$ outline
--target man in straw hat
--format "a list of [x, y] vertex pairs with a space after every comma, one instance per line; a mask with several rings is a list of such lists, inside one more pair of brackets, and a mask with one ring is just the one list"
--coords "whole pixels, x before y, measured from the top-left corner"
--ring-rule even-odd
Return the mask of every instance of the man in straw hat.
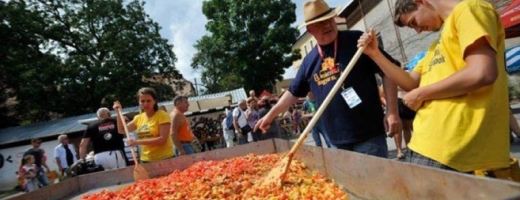
[[462, 172], [471, 172], [483, 169], [507, 168], [509, 164], [508, 107], [507, 78], [504, 61], [504, 30], [499, 15], [489, 2], [478, 0], [397, 0], [396, 4], [395, 23], [400, 26], [407, 26], [414, 29], [419, 33], [423, 31], [439, 31], [444, 24], [439, 39], [432, 44], [423, 60], [416, 66], [412, 72], [408, 73], [391, 63], [379, 52], [373, 29], [359, 40], [359, 45], [368, 45], [364, 52], [378, 63], [385, 74], [405, 90], [410, 91], [403, 98], [405, 104], [417, 112], [414, 124], [414, 134], [409, 145], [407, 161], [416, 164]]
[[[388, 157], [385, 129], [392, 135], [399, 132], [401, 124], [398, 114], [397, 107], [396, 86], [383, 77], [388, 105], [386, 117], [380, 103], [375, 74], [381, 72], [378, 66], [369, 58], [363, 55], [356, 64], [338, 92], [334, 97], [321, 117], [325, 129], [334, 148], [344, 149], [381, 157]], [[305, 22], [298, 28], [306, 27], [308, 32], [316, 39], [318, 43], [304, 59], [295, 78], [288, 89], [270, 112], [259, 121], [255, 127], [264, 130], [268, 129], [270, 122], [281, 112], [286, 110], [297, 101], [298, 97], [305, 97], [310, 90], [314, 94], [317, 105], [321, 104], [336, 82], [340, 75], [345, 69], [356, 51], [357, 40], [362, 35], [362, 31], [338, 31], [334, 18], [339, 10], [331, 8], [322, 0], [305, 2], [303, 9]], [[389, 59], [393, 59], [386, 54]]]

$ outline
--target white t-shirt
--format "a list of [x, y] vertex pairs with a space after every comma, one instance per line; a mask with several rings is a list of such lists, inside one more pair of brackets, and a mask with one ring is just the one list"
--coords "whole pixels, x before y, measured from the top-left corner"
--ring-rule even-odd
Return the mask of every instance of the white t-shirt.
[[[248, 124], [246, 119], [245, 112], [246, 111], [242, 111], [239, 107], [236, 107], [233, 111], [233, 117], [238, 117], [238, 123], [239, 127], [243, 127], [247, 125]], [[240, 115], [239, 117], [239, 113], [241, 113]]]
[[[62, 168], [67, 168], [69, 167], [67, 162], [66, 155], [66, 151], [62, 144], [60, 144], [54, 148], [54, 157], [59, 159]], [[68, 146], [73, 156], [73, 162], [74, 164], [77, 160], [77, 154], [73, 145], [72, 144], [68, 144]]]

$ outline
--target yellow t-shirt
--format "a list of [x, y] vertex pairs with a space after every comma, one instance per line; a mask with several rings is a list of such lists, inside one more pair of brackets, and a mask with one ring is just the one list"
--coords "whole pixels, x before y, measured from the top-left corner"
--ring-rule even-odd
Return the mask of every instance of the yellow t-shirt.
[[505, 167], [509, 166], [508, 106], [508, 92], [504, 52], [505, 33], [499, 15], [489, 3], [481, 0], [465, 0], [458, 4], [446, 20], [439, 40], [430, 47], [427, 54], [414, 70], [421, 75], [420, 88], [440, 81], [463, 69], [467, 65], [463, 57], [466, 48], [480, 38], [485, 37], [496, 53], [498, 76], [494, 84], [479, 89], [457, 97], [425, 101], [422, 107], [418, 110], [414, 123], [414, 134], [408, 147], [416, 152], [457, 170], [464, 172], [480, 169], [488, 169]]
[[[148, 139], [158, 137], [160, 136], [159, 131], [159, 125], [167, 123], [171, 123], [170, 118], [168, 114], [162, 110], [158, 110], [151, 118], [147, 118], [146, 113], [142, 113], [136, 116], [133, 120], [137, 128], [136, 131], [136, 136], [139, 140], [144, 139]], [[141, 145], [141, 152], [140, 156], [141, 160], [149, 162], [154, 161], [165, 159], [171, 157], [173, 157], [174, 153], [173, 148], [173, 143], [171, 138], [168, 133], [167, 141], [161, 146], [149, 145]]]

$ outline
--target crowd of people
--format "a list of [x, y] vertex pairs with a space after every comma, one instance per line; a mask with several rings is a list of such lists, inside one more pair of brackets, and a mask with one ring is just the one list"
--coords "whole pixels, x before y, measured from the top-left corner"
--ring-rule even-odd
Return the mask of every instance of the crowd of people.
[[[303, 118], [312, 118], [319, 106], [327, 106], [316, 125], [311, 130], [317, 146], [324, 146], [320, 138], [324, 138], [326, 147], [346, 150], [388, 159], [387, 136], [395, 138], [399, 158], [409, 163], [469, 174], [485, 170], [487, 176], [498, 178], [519, 180], [507, 176], [501, 177], [493, 173], [497, 170], [510, 169], [511, 159], [509, 154], [510, 126], [515, 134], [520, 134], [520, 129], [509, 109], [507, 79], [504, 60], [505, 33], [499, 15], [490, 3], [480, 0], [397, 0], [395, 4], [394, 22], [397, 26], [411, 28], [418, 33], [434, 31], [441, 32], [439, 38], [433, 41], [425, 56], [414, 69], [407, 71], [402, 68], [400, 63], [379, 47], [375, 30], [371, 29], [366, 32], [350, 30], [339, 31], [334, 19], [338, 10], [331, 8], [322, 0], [304, 2], [303, 8], [304, 23], [298, 28], [305, 27], [318, 43], [303, 60], [300, 68], [290, 86], [275, 105], [271, 106], [269, 99], [258, 99], [253, 91], [247, 100], [241, 100], [236, 108], [228, 112], [222, 121], [222, 131], [227, 147], [232, 147], [236, 143], [240, 145], [276, 137], [280, 133], [278, 116], [286, 111], [293, 122], [296, 135], [302, 131], [298, 122]], [[120, 133], [125, 134], [123, 126], [136, 134], [136, 138], [127, 140], [128, 146], [140, 146], [140, 162], [151, 162], [194, 153], [191, 143], [195, 138], [185, 114], [189, 106], [186, 96], [178, 96], [173, 100], [175, 109], [170, 113], [158, 109], [156, 92], [150, 88], [144, 88], [138, 91], [138, 101], [142, 112], [127, 123], [118, 117], [116, 121], [108, 118], [107, 110], [97, 111], [100, 122], [88, 127], [80, 146], [80, 160], [85, 158], [85, 144], [93, 143], [96, 161], [108, 169], [123, 167], [124, 163], [117, 161], [117, 157], [123, 157]], [[38, 147], [41, 141], [33, 140], [33, 147], [26, 152], [19, 174], [27, 180], [27, 188], [33, 188], [36, 180], [43, 186], [49, 182], [41, 174], [46, 166], [44, 153]], [[61, 171], [66, 170], [74, 160], [75, 151], [63, 136], [55, 151], [56, 161]], [[365, 48], [364, 53], [332, 99], [328, 105], [321, 105], [356, 52], [361, 47]], [[301, 97], [307, 97], [301, 112], [292, 106]], [[407, 147], [406, 153], [401, 151], [402, 137]], [[117, 100], [112, 107], [116, 110], [123, 108]], [[376, 75], [381, 77], [380, 85], [376, 79]], [[259, 101], [263, 104], [262, 108], [258, 107]]]
[[[281, 130], [280, 123], [277, 119], [268, 130], [264, 133], [260, 130], [253, 130], [259, 119], [263, 117], [271, 108], [271, 101], [268, 96], [263, 96], [262, 98], [258, 98], [252, 89], [249, 94], [251, 96], [247, 99], [243, 99], [238, 102], [238, 106], [231, 110], [226, 109], [225, 116], [222, 120], [221, 126], [227, 149], [228, 148], [232, 147], [236, 144], [240, 145], [274, 138], [281, 138]], [[259, 106], [260, 103], [262, 107]]]
[[[194, 154], [195, 152], [191, 145], [194, 139], [189, 120], [184, 115], [189, 106], [188, 97], [180, 95], [173, 98], [174, 109], [170, 114], [158, 108], [157, 96], [153, 88], [143, 88], [138, 91], [137, 97], [142, 112], [126, 122], [126, 116], [118, 116], [117, 119], [112, 119], [108, 108], [100, 108], [97, 112], [98, 120], [88, 126], [84, 133], [79, 146], [79, 156], [76, 152], [75, 146], [69, 142], [67, 135], [59, 135], [58, 140], [59, 144], [54, 150], [55, 161], [62, 176], [66, 176], [69, 168], [79, 161], [85, 162], [87, 158], [87, 148], [91, 142], [94, 155], [93, 162], [106, 170], [121, 168], [129, 165], [125, 150], [124, 138], [126, 133], [123, 126], [126, 126], [127, 130], [135, 134], [135, 138], [126, 138], [126, 146], [139, 146], [139, 162], [146, 163], [171, 158], [175, 156]], [[42, 139], [32, 139], [32, 147], [25, 152], [19, 168], [19, 177], [24, 179], [26, 192], [36, 189], [35, 185], [44, 187], [50, 185], [43, 167], [45, 167], [47, 172], [51, 171], [46, 163], [47, 159], [45, 152], [41, 147]], [[114, 110], [122, 109], [121, 105], [117, 100], [113, 106]]]

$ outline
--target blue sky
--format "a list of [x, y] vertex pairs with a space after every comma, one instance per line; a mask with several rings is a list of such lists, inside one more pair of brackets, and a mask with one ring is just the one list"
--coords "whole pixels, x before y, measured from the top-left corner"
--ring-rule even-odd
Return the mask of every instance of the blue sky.
[[[202, 14], [202, 0], [145, 0], [145, 10], [150, 17], [162, 27], [160, 33], [162, 37], [168, 39], [174, 46], [174, 51], [178, 59], [176, 64], [177, 70], [178, 68], [185, 78], [193, 83], [196, 77], [200, 82], [200, 74], [191, 68], [191, 60], [196, 51], [193, 46], [197, 40], [207, 33], [204, 27], [207, 21], [206, 17]], [[296, 10], [297, 20], [294, 24], [295, 27], [302, 22], [302, 7], [305, 0], [293, 0], [297, 7]], [[330, 7], [342, 7], [351, 0], [328, 0], [327, 2]], [[295, 73], [294, 69], [288, 68], [284, 77], [289, 78], [294, 77]]]

